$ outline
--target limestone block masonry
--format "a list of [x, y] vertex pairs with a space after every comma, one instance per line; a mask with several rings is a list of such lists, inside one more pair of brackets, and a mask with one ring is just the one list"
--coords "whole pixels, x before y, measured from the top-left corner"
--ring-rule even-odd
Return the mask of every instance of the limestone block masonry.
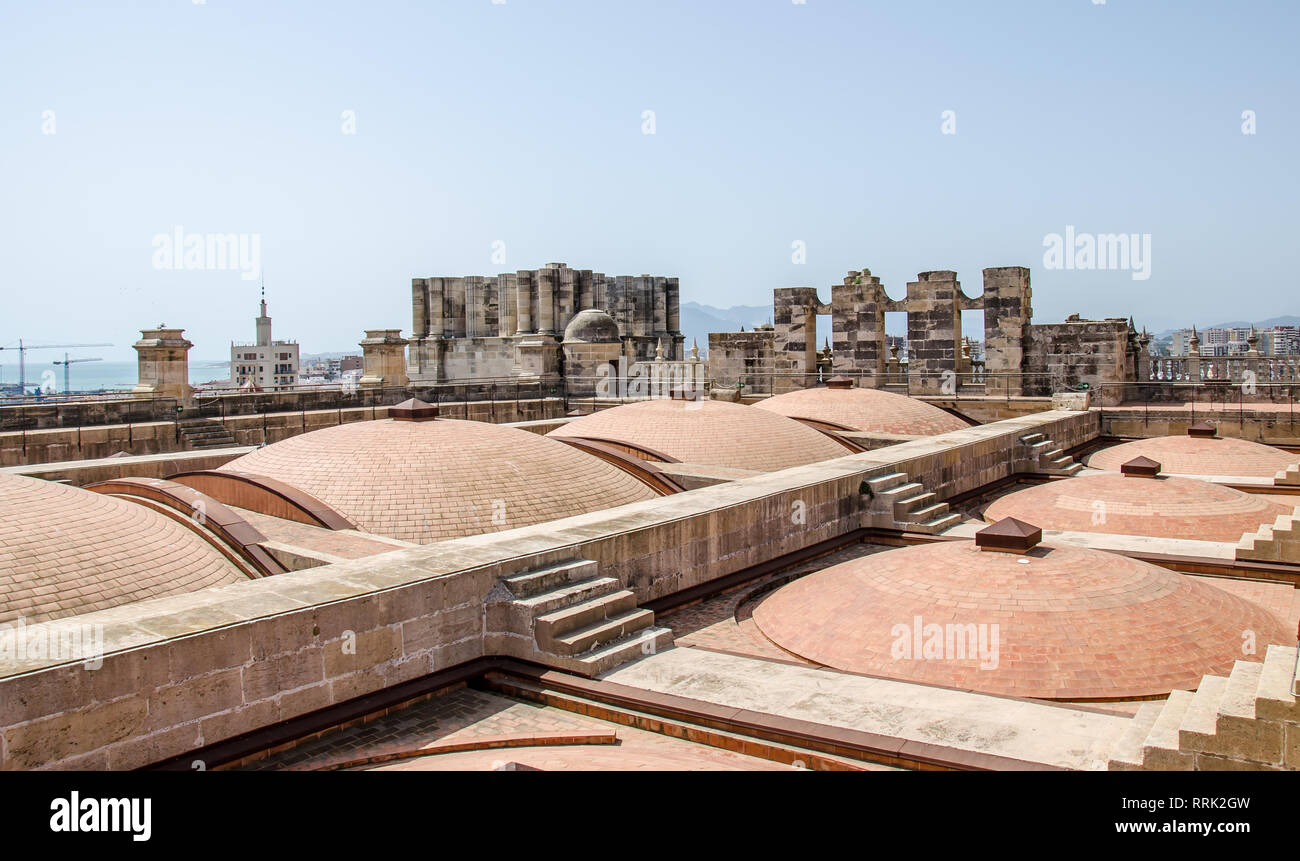
[[1166, 701], [1146, 703], [1132, 719], [1132, 724], [1116, 744], [1109, 763], [1110, 770], [1295, 770], [1300, 768], [1300, 716], [1292, 681], [1297, 655], [1297, 649], [1270, 644], [1264, 661], [1237, 661], [1228, 677], [1205, 676], [1195, 692], [1173, 691]]
[[572, 605], [539, 607], [533, 618], [533, 642], [556, 655], [573, 656], [616, 631], [621, 638], [652, 630], [637, 606], [859, 529], [870, 502], [862, 487], [870, 479], [903, 472], [941, 501], [1010, 475], [1020, 436], [1038, 432], [1069, 448], [1098, 436], [1098, 414], [1046, 412], [642, 502], [503, 532], [474, 536], [125, 606], [49, 623], [49, 631], [101, 624], [105, 652], [102, 667], [90, 671], [78, 661], [0, 657], [0, 768], [124, 769], [142, 766], [491, 654], [514, 654], [506, 640], [524, 638], [526, 629], [510, 621], [508, 605], [528, 592], [501, 586], [515, 576], [585, 559], [598, 567], [579, 571], [569, 585], [588, 592]]
[[684, 338], [680, 330], [679, 279], [660, 276], [608, 276], [588, 270], [573, 270], [563, 263], [552, 263], [540, 269], [490, 276], [432, 277], [412, 279], [412, 332], [408, 375], [417, 383], [515, 377], [544, 377], [558, 373], [559, 340], [572, 318], [582, 310], [595, 309], [606, 312], [617, 323], [623, 356], [629, 362], [653, 360], [659, 340], [664, 339], [667, 360], [683, 360]]

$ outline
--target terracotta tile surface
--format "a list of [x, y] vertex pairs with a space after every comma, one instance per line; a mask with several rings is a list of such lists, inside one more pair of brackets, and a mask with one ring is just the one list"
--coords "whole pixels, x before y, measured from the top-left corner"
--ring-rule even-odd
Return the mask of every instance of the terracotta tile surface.
[[[1257, 643], [1290, 643], [1292, 635], [1273, 614], [1208, 582], [1118, 555], [1078, 547], [1041, 545], [1026, 556], [978, 550], [969, 542], [946, 542], [899, 549], [834, 566], [789, 584], [760, 602], [753, 615], [762, 633], [783, 648], [816, 663], [853, 672], [1009, 695], [1067, 700], [1127, 698], [1165, 694], [1176, 688], [1194, 689], [1204, 674], [1228, 674], [1234, 661], [1252, 659], [1242, 649], [1244, 631], [1254, 631]], [[910, 654], [900, 648], [900, 639], [916, 640], [912, 630], [919, 629], [923, 644], [932, 637], [925, 625], [953, 625], [982, 626], [990, 643], [997, 624], [997, 655], [992, 662], [944, 643], [941, 653]]]
[[645, 447], [686, 463], [766, 471], [774, 471], [845, 456], [849, 453], [845, 448], [814, 429], [780, 415], [738, 404], [709, 400], [694, 401], [667, 399], [658, 399], [622, 405], [579, 418], [551, 432], [548, 436], [591, 437]]
[[1294, 509], [1259, 496], [1201, 480], [1169, 476], [1150, 478], [1125, 476], [1114, 473], [1093, 473], [1021, 489], [995, 500], [984, 512], [984, 519], [991, 523], [1009, 516], [1046, 529], [1216, 541], [1237, 542], [1245, 532], [1255, 531], [1261, 524], [1272, 524], [1278, 515], [1291, 514]]
[[829, 422], [858, 431], [910, 435], [936, 435], [966, 428], [967, 424], [949, 413], [923, 401], [899, 394], [876, 389], [856, 388], [844, 389], [814, 388], [783, 393], [758, 402], [755, 407], [790, 417]]
[[211, 545], [182, 525], [142, 505], [74, 487], [10, 474], [0, 474], [0, 623], [22, 616], [28, 622], [44, 621], [112, 607], [148, 598], [175, 595], [211, 586], [239, 582], [247, 578]]
[[1233, 438], [1203, 438], [1181, 435], [1131, 441], [1106, 448], [1091, 455], [1086, 465], [1096, 469], [1118, 471], [1122, 464], [1139, 456], [1143, 456], [1159, 462], [1163, 473], [1193, 475], [1273, 477], [1277, 472], [1300, 461], [1300, 456], [1264, 444]]
[[514, 428], [480, 422], [442, 419], [420, 422], [385, 420], [346, 424], [296, 436], [258, 450], [224, 465], [221, 470], [246, 472], [277, 479], [304, 490], [343, 513], [363, 531], [423, 543], [525, 526], [658, 497], [654, 491], [620, 469], [554, 440]]

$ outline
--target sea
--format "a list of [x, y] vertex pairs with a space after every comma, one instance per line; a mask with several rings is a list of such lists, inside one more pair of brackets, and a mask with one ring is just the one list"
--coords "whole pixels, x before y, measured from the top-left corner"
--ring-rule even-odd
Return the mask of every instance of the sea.
[[[138, 367], [136, 362], [97, 361], [72, 364], [69, 368], [69, 388], [74, 393], [129, 390], [137, 384]], [[25, 375], [28, 386], [53, 384], [60, 394], [64, 391], [63, 365], [54, 366], [49, 359], [34, 360], [29, 352]], [[189, 382], [194, 385], [229, 379], [229, 363], [220, 361], [191, 361], [189, 367]], [[0, 386], [18, 383], [18, 365], [16, 361], [0, 362]]]

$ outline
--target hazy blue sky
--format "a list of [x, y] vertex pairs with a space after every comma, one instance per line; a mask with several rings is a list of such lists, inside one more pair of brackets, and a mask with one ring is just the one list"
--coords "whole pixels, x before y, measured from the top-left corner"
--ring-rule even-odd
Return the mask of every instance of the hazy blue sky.
[[[825, 300], [847, 270], [870, 267], [897, 298], [920, 270], [956, 269], [968, 293], [979, 294], [982, 267], [1031, 266], [1037, 320], [1132, 315], [1151, 328], [1297, 312], [1300, 126], [1296, 40], [1300, 2], [1026, 0], [867, 2], [863, 0], [451, 0], [336, 2], [146, 0], [84, 3], [0, 1], [0, 261], [3, 265], [0, 341], [113, 341], [117, 348], [81, 351], [122, 360], [143, 325], [185, 326], [197, 359], [225, 357], [229, 340], [252, 338], [258, 286], [235, 271], [156, 270], [153, 237], [174, 232], [257, 234], [277, 336], [297, 338], [308, 352], [354, 348], [365, 327], [409, 327], [412, 276], [490, 274], [560, 261], [613, 274], [679, 275], [684, 299], [719, 305], [767, 303], [775, 286], [816, 285]], [[1045, 270], [1043, 238], [1070, 225], [1080, 232], [1151, 234], [1150, 279], [1135, 282], [1128, 271]], [[1257, 134], [1242, 134], [1244, 110], [1256, 111]], [[957, 134], [942, 134], [942, 112], [955, 111]], [[807, 263], [791, 263], [793, 241], [806, 242]], [[495, 241], [505, 242], [506, 265], [491, 261]], [[342, 112], [355, 111], [355, 134], [344, 134]], [[655, 111], [655, 134], [642, 133], [645, 110]]]

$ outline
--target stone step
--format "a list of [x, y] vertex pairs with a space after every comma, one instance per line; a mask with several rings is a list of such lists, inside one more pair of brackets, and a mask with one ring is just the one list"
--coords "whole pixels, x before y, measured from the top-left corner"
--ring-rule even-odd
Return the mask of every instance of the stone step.
[[1275, 476], [1274, 485], [1300, 485], [1300, 464], [1286, 466], [1284, 470], [1278, 471]]
[[1054, 462], [1063, 457], [1065, 452], [1059, 448], [1054, 448], [1041, 455], [1042, 459]]
[[1295, 670], [1297, 652], [1296, 648], [1270, 644], [1267, 650], [1266, 657], [1260, 673], [1255, 696], [1255, 711], [1257, 716], [1264, 719], [1297, 721], [1296, 698], [1292, 689], [1292, 681]]
[[521, 607], [531, 610], [536, 617], [562, 608], [617, 592], [621, 589], [621, 582], [615, 577], [598, 577], [590, 579], [562, 585], [554, 589], [523, 598], [516, 599], [514, 603]]
[[599, 675], [625, 663], [646, 656], [656, 654], [671, 647], [673, 642], [673, 635], [671, 629], [650, 625], [612, 642], [595, 648], [573, 659], [579, 664], [577, 670], [591, 676]]
[[908, 531], [919, 532], [927, 534], [938, 534], [952, 528], [961, 522], [961, 514], [951, 513], [924, 523], [908, 524]]
[[[573, 631], [553, 640], [547, 649], [560, 655], [577, 656], [603, 645], [610, 644], [625, 636], [653, 625], [654, 614], [651, 610], [636, 609], [629, 612], [603, 620], [584, 628]], [[542, 642], [539, 636], [538, 643]]]
[[932, 522], [949, 514], [950, 510], [948, 504], [940, 502], [927, 506], [927, 507], [910, 512], [908, 520], [918, 523], [927, 523]]
[[1228, 684], [1228, 679], [1220, 676], [1204, 676], [1191, 701], [1184, 715], [1178, 731], [1179, 746], [1181, 750], [1199, 749], [1215, 734], [1217, 726], [1218, 708]]
[[600, 623], [610, 618], [619, 616], [635, 609], [637, 601], [635, 594], [629, 590], [622, 590], [561, 608], [536, 617], [534, 630], [537, 644], [544, 650], [553, 650], [553, 646], [562, 636]]
[[1108, 770], [1134, 770], [1142, 766], [1144, 742], [1164, 707], [1164, 701], [1142, 702], [1130, 725], [1115, 743], [1108, 765]]
[[593, 578], [598, 570], [598, 563], [588, 560], [572, 560], [502, 578], [505, 585], [517, 597], [528, 597], [558, 587], [565, 583]]
[[1194, 696], [1190, 691], [1174, 690], [1169, 696], [1143, 744], [1143, 768], [1159, 770], [1190, 770], [1192, 766], [1192, 756], [1179, 751], [1179, 726]]
[[925, 492], [924, 487], [921, 483], [915, 482], [909, 482], [886, 490], [881, 494], [891, 497], [896, 503], [899, 500]]
[[1028, 444], [1032, 444], [1044, 440], [1045, 438], [1043, 434], [1035, 432], [1020, 437], [1019, 439], [1021, 443]]
[[1256, 694], [1264, 665], [1256, 661], [1236, 661], [1228, 678], [1228, 683], [1218, 707], [1219, 716], [1252, 720], [1256, 717], [1255, 706]]
[[896, 516], [901, 513], [906, 514], [918, 511], [931, 506], [936, 498], [934, 493], [930, 492], [923, 492], [906, 498], [894, 500], [894, 511]]
[[878, 494], [890, 490], [907, 481], [907, 476], [905, 473], [895, 472], [867, 480], [867, 484], [873, 493]]

